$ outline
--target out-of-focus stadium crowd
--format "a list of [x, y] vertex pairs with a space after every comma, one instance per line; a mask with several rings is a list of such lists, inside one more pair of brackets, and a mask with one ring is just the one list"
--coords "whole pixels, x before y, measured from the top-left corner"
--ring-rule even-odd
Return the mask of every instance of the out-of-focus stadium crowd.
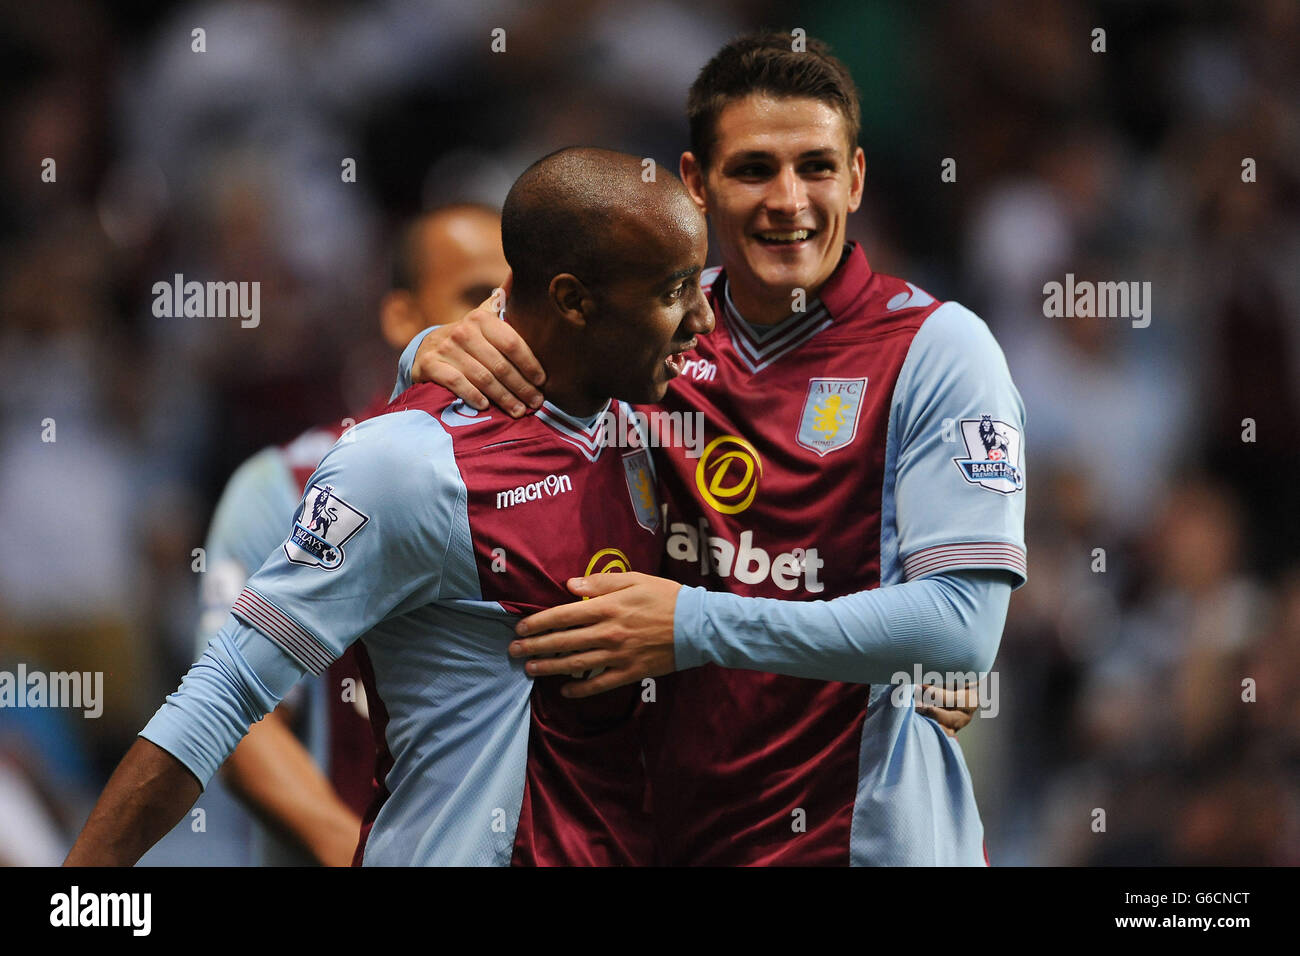
[[[862, 89], [867, 198], [849, 225], [873, 266], [975, 309], [997, 334], [1027, 407], [1029, 583], [1015, 595], [997, 663], [997, 711], [961, 733], [995, 864], [1298, 864], [1300, 853], [1300, 439], [1300, 7], [1292, 0], [1209, 2], [772, 3], [602, 2], [211, 2], [123, 6], [50, 0], [8, 7], [0, 40], [0, 382], [0, 666], [105, 672], [103, 717], [65, 710], [0, 708], [0, 863], [57, 863], [117, 760], [192, 659], [198, 575], [192, 568], [221, 485], [248, 454], [357, 409], [396, 374], [375, 320], [395, 227], [423, 207], [460, 198], [498, 202], [526, 163], [563, 144], [624, 149], [673, 169], [686, 140], [685, 93], [698, 68], [735, 32], [772, 25], [827, 39]], [[260, 320], [154, 317], [152, 286], [179, 273], [188, 279], [261, 282]], [[1151, 321], [1045, 317], [1043, 284], [1076, 279], [1151, 283]], [[506, 52], [491, 52], [493, 28], [505, 29]], [[955, 159], [956, 182], [941, 180], [944, 159]], [[356, 160], [356, 183], [341, 176], [344, 159]], [[204, 29], [206, 52], [193, 51], [193, 29]]]

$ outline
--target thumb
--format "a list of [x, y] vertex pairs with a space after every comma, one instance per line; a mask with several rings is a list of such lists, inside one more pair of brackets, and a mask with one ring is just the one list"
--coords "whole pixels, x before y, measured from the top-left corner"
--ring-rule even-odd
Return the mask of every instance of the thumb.
[[599, 596], [629, 587], [634, 583], [635, 572], [612, 572], [601, 573], [570, 579], [568, 585], [570, 591], [585, 598]]

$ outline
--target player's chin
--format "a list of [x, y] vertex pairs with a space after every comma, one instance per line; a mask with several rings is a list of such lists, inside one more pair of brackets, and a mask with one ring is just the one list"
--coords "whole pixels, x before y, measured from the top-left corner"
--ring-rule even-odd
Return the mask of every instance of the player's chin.
[[809, 250], [797, 256], [786, 257], [776, 260], [762, 255], [751, 261], [751, 270], [760, 283], [770, 289], [808, 289], [815, 283], [820, 272], [821, 259]]
[[647, 386], [639, 398], [632, 399], [628, 400], [635, 404], [655, 404], [661, 401], [665, 397], [668, 388], [669, 380], [666, 378], [660, 381], [656, 381]]
[[667, 392], [668, 378], [662, 371], [654, 374], [635, 378], [628, 376], [617, 389], [609, 392], [615, 399], [631, 404], [653, 404], [659, 402]]

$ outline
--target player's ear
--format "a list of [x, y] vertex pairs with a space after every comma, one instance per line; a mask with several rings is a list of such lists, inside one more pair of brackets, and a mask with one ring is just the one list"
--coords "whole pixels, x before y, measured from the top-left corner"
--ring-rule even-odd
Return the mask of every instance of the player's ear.
[[419, 309], [413, 294], [406, 290], [396, 289], [386, 293], [380, 302], [380, 324], [383, 337], [392, 348], [399, 350], [404, 349], [414, 336], [428, 325]]
[[679, 165], [679, 177], [693, 200], [702, 213], [707, 214], [707, 207], [704, 181], [705, 177], [703, 168], [696, 157], [692, 152], [688, 151], [682, 154]]
[[552, 306], [563, 319], [578, 328], [583, 328], [594, 312], [595, 304], [594, 299], [583, 282], [575, 276], [565, 273], [553, 277], [548, 288], [548, 298]]
[[864, 189], [865, 173], [865, 155], [863, 150], [860, 146], [854, 148], [850, 163], [851, 183], [849, 199], [849, 213], [855, 212], [860, 207]]

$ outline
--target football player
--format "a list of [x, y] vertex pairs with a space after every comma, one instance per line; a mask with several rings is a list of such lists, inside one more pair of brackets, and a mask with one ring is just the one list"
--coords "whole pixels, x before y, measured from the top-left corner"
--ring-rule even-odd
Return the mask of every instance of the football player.
[[[562, 698], [559, 678], [535, 681], [504, 653], [520, 615], [559, 603], [573, 575], [656, 568], [662, 549], [661, 509], [641, 493], [654, 482], [647, 453], [606, 450], [600, 432], [613, 395], [642, 403], [656, 401], [714, 319], [699, 284], [707, 249], [705, 219], [673, 176], [642, 182], [640, 158], [600, 150], [568, 149], [534, 163], [514, 184], [502, 210], [502, 240], [515, 279], [506, 305], [508, 321], [551, 370], [550, 400], [528, 419], [476, 412], [438, 385], [413, 387], [379, 415], [349, 429], [309, 478], [288, 538], [246, 584], [219, 635], [150, 722], [113, 775], [67, 859], [68, 864], [130, 864], [178, 821], [237, 742], [306, 673], [320, 674], [354, 643], [382, 748], [378, 798], [367, 813], [359, 855], [365, 864], [645, 863], [654, 848], [642, 801], [646, 788], [638, 725], [639, 689], [631, 686], [588, 702]], [[329, 517], [328, 530], [308, 527], [317, 508]]]
[[[711, 217], [723, 265], [703, 280], [719, 327], [693, 354], [660, 408], [705, 417], [706, 445], [698, 458], [666, 437], [652, 443], [669, 516], [663, 575], [577, 580], [571, 591], [586, 599], [523, 620], [512, 653], [531, 656], [529, 674], [601, 670], [565, 692], [581, 696], [661, 674], [656, 703], [646, 710], [647, 765], [660, 862], [671, 864], [987, 864], [982, 828], [962, 750], [934, 718], [945, 715], [907, 694], [916, 672], [950, 675], [961, 688], [993, 666], [1012, 590], [1024, 582], [1024, 410], [1000, 349], [982, 320], [967, 309], [871, 268], [859, 244], [846, 240], [846, 221], [861, 203], [865, 172], [856, 88], [845, 67], [815, 40], [796, 52], [786, 34], [748, 36], [729, 43], [701, 70], [688, 97], [691, 149], [681, 157], [680, 173], [698, 207]], [[465, 321], [416, 339], [404, 354], [399, 389], [413, 360], [419, 380], [443, 381], [477, 405], [489, 398], [514, 415], [535, 401], [548, 371], [482, 308]]]

